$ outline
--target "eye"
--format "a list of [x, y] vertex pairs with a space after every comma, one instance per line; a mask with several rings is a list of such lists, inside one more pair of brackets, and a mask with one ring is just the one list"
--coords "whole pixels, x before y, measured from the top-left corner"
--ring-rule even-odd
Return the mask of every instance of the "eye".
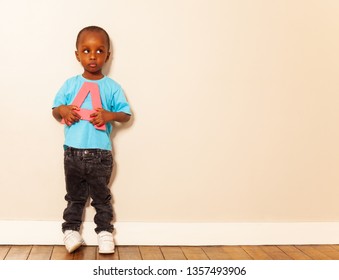
[[89, 52], [88, 48], [87, 50], [86, 48], [83, 52], [86, 54], [90, 53]]
[[100, 49], [95, 52], [98, 54], [104, 53], [103, 52], [103, 50]]

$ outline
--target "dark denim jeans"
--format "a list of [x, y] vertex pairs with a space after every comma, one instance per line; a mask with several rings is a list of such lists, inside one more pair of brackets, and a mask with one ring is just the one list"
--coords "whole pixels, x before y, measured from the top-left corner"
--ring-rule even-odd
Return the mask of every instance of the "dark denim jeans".
[[97, 227], [95, 229], [96, 233], [103, 231], [113, 232], [113, 225], [111, 224], [113, 217], [113, 212], [111, 200], [111, 193], [108, 186], [113, 168], [113, 159], [111, 151], [96, 149], [82, 149], [68, 148], [64, 154], [64, 162], [66, 186], [67, 193], [65, 199], [68, 203], [63, 215], [65, 221], [62, 225], [62, 230], [74, 230], [79, 231], [82, 223], [83, 211], [89, 196], [92, 200], [91, 205], [95, 208], [96, 212], [94, 219]]

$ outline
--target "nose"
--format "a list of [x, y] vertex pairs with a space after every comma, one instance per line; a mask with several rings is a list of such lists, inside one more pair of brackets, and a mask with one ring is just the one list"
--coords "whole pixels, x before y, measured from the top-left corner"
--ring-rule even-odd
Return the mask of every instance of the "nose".
[[90, 55], [90, 59], [95, 60], [96, 58], [96, 52], [91, 52]]

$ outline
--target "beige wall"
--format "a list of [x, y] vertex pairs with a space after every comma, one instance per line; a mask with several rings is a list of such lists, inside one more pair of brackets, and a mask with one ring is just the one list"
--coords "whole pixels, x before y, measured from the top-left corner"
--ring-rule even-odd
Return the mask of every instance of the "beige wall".
[[[135, 115], [131, 123], [116, 130], [114, 140], [116, 167], [112, 189], [117, 222], [252, 222], [339, 221], [339, 132], [338, 127], [339, 109], [339, 1], [326, 1], [291, 0], [282, 1], [260, 0], [182, 0], [48, 1], [1, 0], [2, 15], [0, 19], [1, 87], [0, 91], [1, 105], [0, 220], [40, 220], [59, 221], [65, 206], [62, 151], [63, 129], [51, 116], [51, 105], [55, 94], [65, 79], [82, 71], [73, 55], [75, 35], [83, 26], [94, 24], [103, 26], [111, 35], [114, 48], [114, 58], [107, 74], [122, 84]], [[94, 211], [88, 207], [86, 220], [91, 221]]]

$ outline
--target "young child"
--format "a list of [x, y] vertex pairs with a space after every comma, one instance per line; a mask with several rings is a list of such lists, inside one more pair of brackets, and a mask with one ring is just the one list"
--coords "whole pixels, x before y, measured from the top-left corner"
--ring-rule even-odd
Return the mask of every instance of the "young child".
[[[66, 196], [67, 206], [63, 214], [64, 222], [62, 226], [65, 248], [71, 253], [81, 246], [84, 242], [79, 232], [82, 221], [83, 211], [88, 198], [92, 200], [91, 204], [96, 210], [94, 221], [96, 225], [95, 231], [98, 236], [99, 253], [107, 254], [114, 253], [113, 228], [112, 222], [113, 214], [111, 199], [111, 193], [108, 185], [110, 180], [113, 165], [112, 150], [110, 135], [112, 128], [111, 121], [126, 122], [130, 120], [131, 111], [120, 85], [102, 73], [102, 68], [108, 60], [110, 55], [110, 41], [109, 36], [105, 30], [96, 26], [89, 26], [81, 30], [77, 36], [75, 56], [81, 64], [84, 70], [83, 74], [75, 76], [67, 80], [58, 92], [53, 102], [53, 115], [55, 119], [65, 123], [64, 164], [66, 187]], [[85, 85], [91, 85], [81, 105], [73, 103], [80, 90]], [[95, 97], [96, 88], [100, 93], [100, 99]], [[89, 117], [84, 116], [85, 111], [90, 112]], [[92, 104], [98, 104], [102, 104], [94, 109]]]

